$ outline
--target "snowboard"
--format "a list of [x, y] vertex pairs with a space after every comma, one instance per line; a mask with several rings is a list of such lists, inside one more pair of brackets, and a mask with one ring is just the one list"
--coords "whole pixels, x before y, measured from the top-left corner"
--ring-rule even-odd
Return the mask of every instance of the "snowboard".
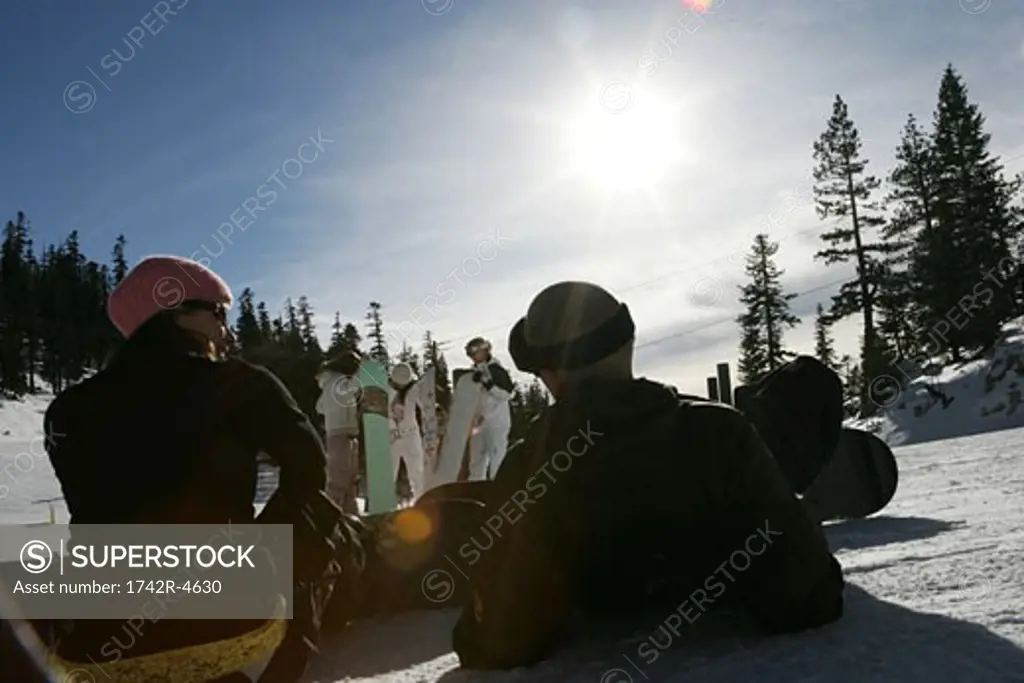
[[[841, 430], [836, 450], [823, 463], [821, 470], [802, 494], [805, 501], [821, 521], [866, 517], [883, 509], [893, 499], [898, 483], [898, 468], [892, 451], [883, 440], [868, 432], [845, 427]], [[751, 386], [737, 386], [734, 391], [734, 406], [756, 422], [754, 401], [755, 389]]]
[[394, 510], [398, 503], [396, 493], [388, 425], [388, 394], [386, 390], [388, 375], [386, 368], [377, 361], [363, 361], [357, 376], [362, 390], [362, 408], [363, 446], [365, 457], [367, 512], [373, 514]]
[[438, 450], [440, 442], [440, 428], [437, 410], [436, 395], [436, 369], [431, 365], [425, 369], [424, 375], [419, 382], [418, 391], [419, 391], [422, 421], [422, 437], [424, 449], [424, 472], [433, 471], [438, 457]]
[[862, 518], [879, 512], [893, 499], [898, 486], [898, 466], [891, 448], [880, 438], [869, 432], [850, 428], [844, 428], [835, 454], [802, 497], [821, 521]]
[[453, 374], [455, 389], [443, 439], [441, 439], [438, 458], [435, 467], [426, 469], [425, 476], [427, 490], [457, 480], [482, 395], [482, 386], [474, 381], [470, 370], [455, 370]]

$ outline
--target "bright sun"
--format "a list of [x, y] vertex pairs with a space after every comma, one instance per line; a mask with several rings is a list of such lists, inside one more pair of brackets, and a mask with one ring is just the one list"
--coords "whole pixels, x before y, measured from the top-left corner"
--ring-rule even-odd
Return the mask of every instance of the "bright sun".
[[617, 107], [592, 106], [569, 126], [570, 153], [574, 171], [588, 177], [600, 187], [607, 190], [631, 190], [653, 187], [681, 159], [678, 131], [680, 124], [676, 113], [647, 97], [634, 99], [630, 91], [628, 100], [619, 100]]

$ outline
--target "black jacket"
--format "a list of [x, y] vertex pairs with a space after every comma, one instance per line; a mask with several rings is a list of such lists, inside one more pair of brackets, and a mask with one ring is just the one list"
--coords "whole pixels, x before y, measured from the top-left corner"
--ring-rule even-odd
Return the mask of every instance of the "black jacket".
[[[219, 363], [189, 355], [130, 355], [117, 358], [110, 366], [60, 394], [49, 406], [45, 419], [47, 450], [71, 515], [71, 524], [184, 523], [206, 524], [253, 523], [258, 452], [266, 452], [280, 468], [279, 488], [273, 499], [295, 509], [325, 487], [326, 469], [322, 440], [283, 384], [268, 371], [237, 359]], [[131, 657], [231, 638], [261, 626], [262, 620], [160, 619], [147, 625], [131, 647]], [[64, 657], [74, 661], [116, 662], [126, 654], [110, 645], [114, 637], [124, 638], [124, 620], [81, 620], [69, 631], [53, 620], [34, 620], [37, 631]]]
[[549, 408], [532, 424], [524, 442], [508, 452], [491, 492], [487, 539], [464, 557], [472, 567], [474, 595], [455, 628], [454, 648], [467, 668], [509, 668], [532, 664], [548, 656], [560, 643], [575, 611], [615, 615], [634, 610], [652, 597], [651, 577], [667, 577], [670, 587], [652, 595], [692, 623], [704, 611], [728, 601], [742, 605], [770, 632], [794, 631], [827, 623], [842, 616], [842, 574], [819, 525], [809, 516], [747, 418], [725, 405], [682, 399], [669, 387], [642, 380], [587, 383]]
[[257, 453], [264, 451], [280, 466], [280, 488], [301, 500], [324, 487], [327, 474], [322, 440], [283, 384], [270, 372], [240, 360], [214, 362], [196, 356], [126, 356], [82, 383], [69, 387], [50, 404], [45, 417], [47, 449], [74, 524], [129, 523], [218, 523], [228, 519], [241, 523], [252, 521], [257, 480]]

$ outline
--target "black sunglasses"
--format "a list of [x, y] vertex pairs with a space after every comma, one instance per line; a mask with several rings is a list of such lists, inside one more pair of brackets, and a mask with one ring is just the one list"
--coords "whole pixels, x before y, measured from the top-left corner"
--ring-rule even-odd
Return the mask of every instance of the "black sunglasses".
[[207, 311], [213, 314], [219, 322], [226, 324], [227, 320], [227, 309], [223, 304], [219, 303], [196, 300], [190, 300], [182, 303], [180, 307], [187, 310], [200, 310]]

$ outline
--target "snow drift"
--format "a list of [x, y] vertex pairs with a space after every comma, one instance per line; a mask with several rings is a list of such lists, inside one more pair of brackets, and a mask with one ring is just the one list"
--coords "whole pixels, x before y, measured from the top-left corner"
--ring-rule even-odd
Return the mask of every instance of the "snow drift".
[[851, 420], [846, 424], [874, 432], [893, 446], [904, 445], [1024, 426], [1024, 317], [1006, 326], [992, 350], [980, 358], [956, 365], [941, 367], [934, 364], [918, 368], [904, 368], [905, 373], [874, 380], [880, 396], [888, 397], [880, 415], [861, 420]]

